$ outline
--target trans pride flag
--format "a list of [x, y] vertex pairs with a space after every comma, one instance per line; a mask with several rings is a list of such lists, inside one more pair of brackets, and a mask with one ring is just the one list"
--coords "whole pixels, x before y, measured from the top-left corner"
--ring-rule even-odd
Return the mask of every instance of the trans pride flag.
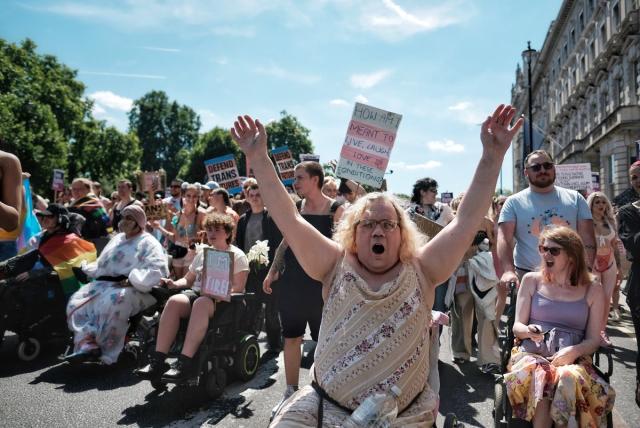
[[79, 267], [84, 260], [91, 262], [96, 260], [96, 250], [94, 244], [84, 240], [72, 233], [66, 234], [57, 234], [45, 240], [39, 247], [39, 252], [58, 274], [65, 297], [69, 296], [79, 289], [82, 284], [76, 279], [72, 269], [74, 267]]
[[24, 219], [21, 232], [17, 239], [18, 254], [22, 254], [32, 249], [32, 238], [38, 235], [41, 231], [41, 227], [34, 213], [33, 208], [31, 189], [29, 178], [24, 178], [23, 181], [24, 209], [23, 207]]

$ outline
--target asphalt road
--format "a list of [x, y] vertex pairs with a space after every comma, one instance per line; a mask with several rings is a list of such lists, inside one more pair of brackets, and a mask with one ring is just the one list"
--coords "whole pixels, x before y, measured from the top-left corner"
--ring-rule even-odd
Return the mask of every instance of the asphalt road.
[[[108, 427], [120, 425], [150, 427], [168, 426], [267, 427], [271, 409], [279, 400], [284, 389], [284, 379], [282, 355], [263, 355], [263, 361], [255, 378], [245, 383], [236, 382], [228, 386], [223, 397], [211, 401], [204, 391], [194, 388], [173, 388], [161, 393], [155, 392], [148, 382], [140, 381], [131, 374], [132, 365], [122, 364], [111, 367], [94, 364], [75, 367], [57, 361], [57, 355], [63, 350], [61, 345], [49, 345], [40, 359], [30, 363], [20, 362], [15, 355], [16, 337], [8, 334], [0, 352], [0, 425], [8, 427]], [[460, 366], [453, 364], [450, 359], [448, 332], [447, 328], [443, 331], [440, 357], [441, 399], [438, 426], [442, 426], [444, 414], [452, 412], [467, 426], [482, 427], [493, 427], [493, 377], [481, 373], [474, 361]], [[636, 342], [628, 312], [623, 312], [623, 320], [608, 329], [615, 346], [613, 385], [617, 392], [614, 420], [616, 427], [640, 427], [640, 410], [634, 403]], [[308, 357], [300, 377], [302, 386], [309, 381], [308, 369], [310, 362]], [[311, 351], [312, 342], [306, 341], [305, 352]], [[260, 345], [264, 353], [264, 338]]]

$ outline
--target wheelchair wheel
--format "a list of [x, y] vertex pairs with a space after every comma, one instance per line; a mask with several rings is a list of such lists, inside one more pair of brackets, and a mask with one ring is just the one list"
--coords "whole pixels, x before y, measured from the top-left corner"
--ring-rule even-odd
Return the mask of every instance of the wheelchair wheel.
[[444, 425], [443, 423], [443, 428], [460, 428], [464, 426], [463, 424], [459, 422], [455, 414], [453, 413], [448, 413], [445, 418]]
[[226, 371], [220, 368], [215, 368], [207, 373], [205, 381], [205, 388], [207, 393], [211, 399], [215, 399], [219, 397], [223, 392], [226, 385], [227, 378]]
[[494, 386], [494, 406], [493, 411], [494, 421], [494, 425], [496, 428], [509, 426], [507, 418], [506, 420], [505, 404], [504, 400], [506, 399], [506, 387], [503, 381], [501, 380], [496, 382]]
[[239, 378], [244, 381], [250, 380], [256, 373], [260, 359], [260, 351], [256, 336], [248, 335], [243, 338], [241, 343], [235, 354], [233, 370], [235, 375]]
[[17, 355], [20, 360], [28, 362], [33, 360], [39, 356], [41, 349], [41, 344], [39, 340], [31, 337], [24, 340], [20, 341], [17, 348]]

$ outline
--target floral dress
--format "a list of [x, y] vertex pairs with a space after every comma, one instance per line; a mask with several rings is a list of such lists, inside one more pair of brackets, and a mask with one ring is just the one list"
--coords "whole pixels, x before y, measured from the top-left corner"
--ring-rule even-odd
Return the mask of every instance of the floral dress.
[[[108, 365], [116, 362], [124, 344], [125, 337], [129, 324], [129, 318], [154, 303], [155, 299], [149, 293], [152, 287], [158, 283], [162, 277], [168, 276], [167, 257], [160, 243], [150, 234], [145, 232], [127, 240], [124, 233], [118, 234], [109, 242], [96, 262], [89, 264], [83, 264], [83, 271], [90, 277], [94, 279], [71, 296], [67, 308], [68, 325], [74, 336], [74, 352], [91, 350], [97, 348], [101, 349], [101, 360]], [[121, 287], [119, 283], [99, 279], [103, 277], [117, 277], [126, 276], [131, 286]]]

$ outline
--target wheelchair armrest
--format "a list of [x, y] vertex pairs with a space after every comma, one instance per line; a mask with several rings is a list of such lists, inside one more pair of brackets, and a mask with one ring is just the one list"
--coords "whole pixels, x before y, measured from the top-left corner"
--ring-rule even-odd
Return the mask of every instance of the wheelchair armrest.
[[158, 302], [163, 302], [173, 295], [178, 293], [181, 291], [178, 289], [169, 289], [165, 287], [159, 286], [155, 286], [151, 288], [150, 293]]
[[240, 302], [244, 301], [245, 297], [245, 293], [232, 293], [231, 296], [231, 302]]
[[613, 357], [614, 351], [613, 347], [609, 346], [600, 346], [596, 351], [594, 355], [594, 359], [595, 365], [601, 372], [603, 368], [600, 368], [600, 355], [605, 355], [607, 362], [607, 372], [602, 372], [606, 377], [608, 382], [611, 377], [613, 372]]

